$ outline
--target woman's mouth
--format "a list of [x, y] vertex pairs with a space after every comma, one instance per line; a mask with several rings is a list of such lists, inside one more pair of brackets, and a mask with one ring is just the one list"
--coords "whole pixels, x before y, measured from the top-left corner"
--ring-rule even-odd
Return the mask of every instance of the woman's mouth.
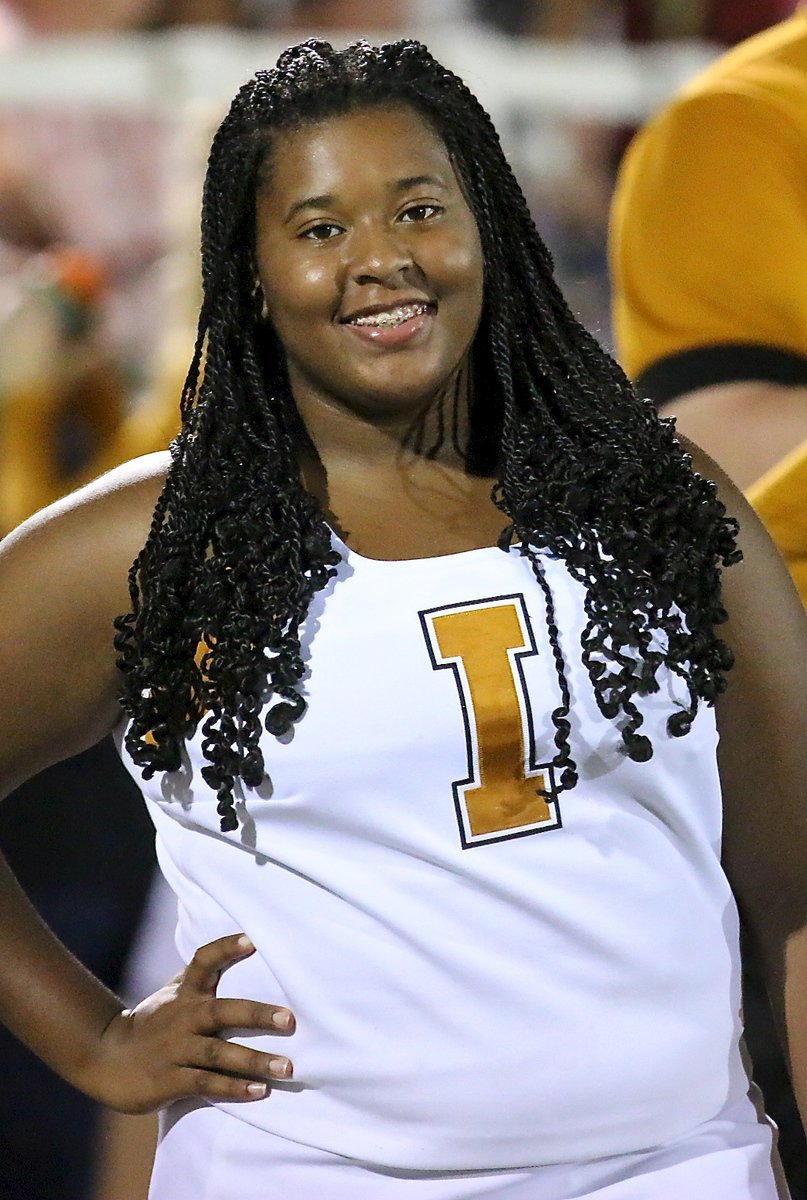
[[436, 312], [436, 307], [433, 303], [417, 301], [398, 305], [370, 312], [360, 313], [347, 319], [342, 323], [360, 338], [382, 347], [405, 345], [432, 322]]

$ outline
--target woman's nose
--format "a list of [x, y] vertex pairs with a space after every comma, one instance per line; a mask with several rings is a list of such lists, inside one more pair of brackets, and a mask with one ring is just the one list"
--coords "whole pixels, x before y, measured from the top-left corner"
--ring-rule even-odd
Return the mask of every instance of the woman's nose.
[[355, 229], [351, 240], [349, 270], [354, 282], [369, 283], [377, 282], [385, 284], [397, 282], [401, 274], [413, 265], [413, 256], [406, 239], [393, 228], [383, 223], [374, 223], [365, 227]]

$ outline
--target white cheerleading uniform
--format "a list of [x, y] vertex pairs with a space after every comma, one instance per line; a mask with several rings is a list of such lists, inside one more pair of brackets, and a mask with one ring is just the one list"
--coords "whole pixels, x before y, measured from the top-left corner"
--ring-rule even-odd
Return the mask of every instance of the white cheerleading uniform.
[[[256, 1103], [177, 1106], [167, 1121], [151, 1194], [161, 1200], [266, 1200], [274, 1196], [377, 1197], [495, 1197], [711, 1200], [774, 1200], [770, 1128], [753, 1111], [739, 1051], [740, 978], [737, 910], [720, 862], [721, 808], [713, 712], [703, 708], [686, 738], [669, 738], [665, 720], [684, 691], [676, 677], [664, 676], [659, 693], [639, 701], [655, 754], [645, 765], [626, 758], [616, 726], [600, 716], [580, 654], [583, 591], [558, 560], [544, 558], [572, 699], [570, 741], [581, 779], [571, 792], [555, 791], [551, 713], [561, 700], [547, 629], [546, 603], [527, 558], [492, 548], [415, 561], [369, 561], [337, 543], [344, 557], [335, 580], [316, 596], [303, 628], [307, 711], [289, 736], [262, 740], [268, 778], [259, 788], [237, 790], [238, 830], [221, 834], [215, 796], [202, 779], [201, 734], [188, 741], [185, 769], [144, 782], [122, 749], [155, 822], [160, 864], [179, 902], [178, 949], [186, 961], [202, 943], [238, 930], [248, 933], [258, 953], [224, 973], [218, 993], [289, 1006], [298, 1020], [293, 1040], [238, 1035], [238, 1040], [292, 1057], [295, 1081], [273, 1084], [271, 1097]], [[209, 1182], [201, 1192], [189, 1159]]]

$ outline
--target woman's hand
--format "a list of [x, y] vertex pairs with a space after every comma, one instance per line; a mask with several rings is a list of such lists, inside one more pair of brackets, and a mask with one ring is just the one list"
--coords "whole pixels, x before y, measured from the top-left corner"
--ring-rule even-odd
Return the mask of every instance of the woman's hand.
[[216, 991], [222, 971], [254, 953], [254, 947], [245, 935], [233, 934], [202, 946], [178, 978], [131, 1009], [115, 1015], [100, 1038], [97, 1055], [88, 1066], [83, 1088], [102, 1103], [125, 1113], [146, 1113], [182, 1097], [193, 1096], [232, 1101], [260, 1100], [269, 1094], [269, 1080], [292, 1078], [292, 1063], [284, 1056], [268, 1054], [223, 1040], [221, 1035], [226, 1029], [252, 1030], [287, 1035], [294, 1032], [294, 1016], [286, 1009], [255, 1001], [216, 997]]

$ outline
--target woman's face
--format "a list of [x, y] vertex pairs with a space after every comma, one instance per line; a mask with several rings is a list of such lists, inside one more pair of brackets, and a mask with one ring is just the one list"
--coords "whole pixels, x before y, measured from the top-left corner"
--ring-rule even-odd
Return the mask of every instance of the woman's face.
[[365, 418], [394, 418], [417, 412], [446, 385], [466, 355], [478, 326], [483, 296], [483, 264], [478, 231], [442, 141], [415, 111], [403, 105], [361, 110], [276, 136], [266, 181], [256, 201], [256, 258], [268, 314], [285, 350], [292, 389], [298, 404], [313, 399], [343, 406]]

